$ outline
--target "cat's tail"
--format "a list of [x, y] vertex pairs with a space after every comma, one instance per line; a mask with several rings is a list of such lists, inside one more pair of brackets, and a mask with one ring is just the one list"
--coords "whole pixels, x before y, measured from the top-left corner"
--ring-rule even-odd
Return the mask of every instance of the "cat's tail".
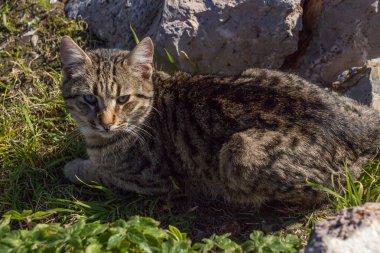
[[380, 111], [368, 107], [363, 110], [361, 120], [362, 126], [361, 133], [362, 141], [361, 145], [364, 155], [372, 156], [372, 160], [380, 157]]
[[333, 94], [334, 102], [332, 102], [335, 106], [338, 126], [332, 126], [337, 129], [338, 129], [337, 134], [341, 134], [342, 139], [345, 140], [347, 147], [351, 147], [357, 157], [366, 157], [367, 161], [380, 157], [380, 111], [365, 105], [359, 104], [358, 102], [347, 97], [343, 97], [337, 94]]

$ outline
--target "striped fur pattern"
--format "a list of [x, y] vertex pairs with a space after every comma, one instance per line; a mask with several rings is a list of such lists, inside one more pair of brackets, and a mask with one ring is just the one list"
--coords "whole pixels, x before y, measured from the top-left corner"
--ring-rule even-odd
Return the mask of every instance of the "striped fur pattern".
[[107, 186], [145, 194], [164, 194], [173, 188], [168, 177], [173, 177], [191, 196], [201, 195], [230, 202], [257, 206], [272, 200], [303, 206], [315, 203], [323, 199], [324, 195], [308, 186], [306, 180], [321, 184], [328, 184], [332, 175], [342, 175], [345, 162], [355, 178], [360, 174], [362, 165], [377, 155], [380, 138], [380, 117], [378, 112], [348, 99], [321, 89], [297, 76], [270, 70], [250, 69], [238, 76], [190, 75], [182, 72], [171, 76], [161, 72], [152, 73], [153, 44], [149, 38], [145, 39], [131, 52], [107, 49], [84, 52], [69, 37], [63, 37], [61, 51], [64, 77], [62, 92], [68, 108], [85, 137], [89, 160], [77, 159], [64, 166], [64, 173], [72, 182], [77, 182], [76, 176], [85, 181], [95, 180]]

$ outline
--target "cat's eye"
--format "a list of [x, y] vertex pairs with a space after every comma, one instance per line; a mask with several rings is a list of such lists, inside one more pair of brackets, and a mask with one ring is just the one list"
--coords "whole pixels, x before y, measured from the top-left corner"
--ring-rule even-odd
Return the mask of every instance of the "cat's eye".
[[92, 105], [96, 104], [97, 103], [97, 99], [96, 96], [92, 95], [83, 95], [84, 100], [88, 103]]
[[125, 96], [121, 96], [117, 98], [117, 102], [121, 104], [125, 103], [129, 100], [130, 96], [128, 95], [123, 95]]

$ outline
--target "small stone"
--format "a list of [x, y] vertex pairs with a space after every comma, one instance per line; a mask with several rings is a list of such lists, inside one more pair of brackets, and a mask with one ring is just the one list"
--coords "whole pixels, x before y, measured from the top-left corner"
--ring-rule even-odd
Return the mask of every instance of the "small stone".
[[380, 203], [367, 203], [363, 205], [345, 209], [324, 221], [318, 223], [312, 233], [308, 243], [303, 252], [306, 253], [368, 253], [380, 252]]
[[31, 45], [35, 48], [37, 45], [39, 38], [37, 34], [35, 34], [31, 37], [31, 41], [30, 39], [31, 43]]
[[25, 32], [25, 33], [21, 35], [21, 40], [23, 45], [25, 45], [30, 42], [31, 42], [32, 37], [36, 35], [37, 36], [36, 34], [37, 30], [31, 30], [27, 32]]
[[357, 101], [362, 104], [370, 106], [380, 111], [380, 59], [376, 58], [369, 61], [362, 67], [353, 67], [339, 75], [337, 81], [332, 84], [333, 87], [335, 87], [337, 92], [341, 94], [351, 98]]

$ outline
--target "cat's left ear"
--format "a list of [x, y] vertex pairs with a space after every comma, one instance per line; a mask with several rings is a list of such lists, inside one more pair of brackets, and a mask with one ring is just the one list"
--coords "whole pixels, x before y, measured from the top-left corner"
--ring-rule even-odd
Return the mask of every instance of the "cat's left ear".
[[148, 79], [152, 76], [153, 70], [153, 64], [154, 46], [152, 40], [148, 37], [146, 37], [138, 44], [136, 46], [130, 53], [128, 56], [128, 61], [130, 68], [131, 66], [134, 71], [140, 72], [143, 78]]

